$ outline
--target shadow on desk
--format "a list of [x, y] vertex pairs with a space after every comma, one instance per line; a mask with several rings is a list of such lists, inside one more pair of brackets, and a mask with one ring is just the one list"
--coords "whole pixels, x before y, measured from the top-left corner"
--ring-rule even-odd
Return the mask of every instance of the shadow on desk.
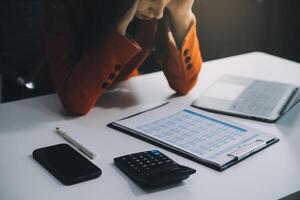
[[[21, 131], [38, 126], [44, 123], [63, 121], [72, 120], [80, 117], [68, 113], [63, 107], [58, 96], [54, 94], [12, 102], [8, 104], [0, 110], [0, 117], [1, 121], [0, 126], [0, 132], [7, 133], [14, 131]], [[160, 95], [163, 95], [159, 89], [152, 88], [151, 85], [141, 89], [142, 91], [138, 90], [134, 85], [125, 82], [112, 88], [103, 95], [96, 104], [95, 107], [99, 107], [105, 109], [115, 108], [126, 109], [130, 107], [136, 106], [141, 104], [141, 102], [146, 103], [152, 103], [163, 102], [179, 96], [170, 90], [170, 92], [165, 93], [165, 97], [163, 100]], [[141, 92], [146, 93], [141, 98]], [[17, 121], [17, 123], [13, 123]]]
[[[116, 87], [109, 90], [105, 93], [103, 95], [96, 104], [96, 106], [107, 109], [112, 108], [117, 108], [124, 109], [129, 107], [138, 105], [139, 104], [139, 100], [136, 95], [133, 88], [130, 87], [130, 85], [126, 85], [126, 87]], [[165, 101], [178, 97], [182, 96], [181, 95], [174, 93], [166, 97]], [[143, 91], [146, 92], [154, 92], [155, 90], [151, 91]]]
[[280, 199], [278, 200], [300, 200], [300, 191], [299, 191], [297, 192], [296, 192], [287, 196]]
[[179, 187], [185, 184], [184, 182], [181, 182], [173, 184], [169, 186], [165, 186], [153, 189], [148, 188], [144, 188], [140, 187], [136, 184], [130, 179], [112, 163], [111, 162], [111, 167], [115, 169], [116, 172], [120, 175], [120, 179], [125, 179], [128, 183], [128, 188], [129, 186], [132, 192], [133, 192], [135, 196], [139, 196], [146, 195], [150, 193], [160, 192], [161, 191], [171, 189], [177, 187]]
[[96, 106], [108, 109], [109, 108], [113, 108], [115, 107], [123, 109], [132, 106], [137, 105], [138, 103], [136, 96], [130, 91], [130, 89], [119, 88], [115, 88], [106, 92], [99, 100], [96, 104]]
[[[299, 129], [295, 128], [295, 126], [296, 127], [300, 128], [300, 103], [299, 103], [289, 111], [280, 119], [279, 119], [275, 124], [279, 130], [280, 129], [282, 133], [285, 133], [294, 134], [295, 131], [296, 133], [295, 134], [299, 134]], [[292, 128], [293, 126], [294, 128]]]
[[22, 131], [28, 129], [32, 129], [32, 127], [38, 126], [44, 123], [73, 119], [75, 118], [75, 116], [69, 115], [62, 107], [57, 95], [48, 95], [40, 97], [27, 99], [20, 101], [13, 102], [5, 105], [5, 108], [0, 111], [1, 116], [0, 131], [2, 133], [9, 133], [12, 131]]

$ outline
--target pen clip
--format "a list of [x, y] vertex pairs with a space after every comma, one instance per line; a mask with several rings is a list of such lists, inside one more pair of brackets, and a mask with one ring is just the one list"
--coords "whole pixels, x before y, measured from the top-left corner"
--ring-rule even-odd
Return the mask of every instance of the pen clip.
[[234, 158], [234, 160], [240, 160], [245, 157], [249, 155], [255, 151], [261, 148], [266, 145], [266, 142], [264, 140], [258, 139], [248, 144], [238, 147], [238, 149], [226, 155]]

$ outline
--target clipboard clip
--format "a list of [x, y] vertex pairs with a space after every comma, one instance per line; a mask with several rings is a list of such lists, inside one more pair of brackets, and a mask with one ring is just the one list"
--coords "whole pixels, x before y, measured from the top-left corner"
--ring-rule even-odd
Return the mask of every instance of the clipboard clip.
[[257, 150], [265, 146], [266, 144], [266, 142], [264, 140], [258, 139], [248, 144], [240, 146], [237, 150], [236, 150], [231, 153], [230, 153], [226, 155], [234, 158], [234, 160], [240, 160], [245, 157], [251, 154]]

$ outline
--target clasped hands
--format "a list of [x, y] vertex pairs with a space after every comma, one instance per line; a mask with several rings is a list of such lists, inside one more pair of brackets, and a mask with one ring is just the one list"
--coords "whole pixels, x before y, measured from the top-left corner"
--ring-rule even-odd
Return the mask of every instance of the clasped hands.
[[139, 18], [142, 20], [146, 20], [159, 19], [163, 17], [164, 9], [168, 9], [170, 12], [171, 16], [178, 18], [191, 18], [193, 15], [192, 11], [192, 7], [194, 2], [194, 0], [130, 0], [132, 1], [127, 1], [132, 4], [131, 8], [127, 11], [117, 26], [117, 30], [123, 35], [127, 34], [126, 33], [127, 28], [129, 24], [133, 19], [135, 17]]

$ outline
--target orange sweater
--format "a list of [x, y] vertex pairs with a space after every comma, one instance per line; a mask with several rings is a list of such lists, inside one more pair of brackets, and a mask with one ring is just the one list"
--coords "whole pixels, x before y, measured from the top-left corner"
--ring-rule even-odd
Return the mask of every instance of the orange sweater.
[[[78, 63], [72, 64], [72, 51], [76, 45], [76, 39], [78, 36], [78, 29], [80, 22], [81, 8], [75, 2], [72, 6], [64, 4], [62, 0], [47, 0], [45, 16], [43, 22], [43, 36], [45, 56], [45, 62], [50, 71], [54, 88], [58, 95], [65, 109], [75, 114], [82, 115], [86, 114], [94, 105], [98, 99], [106, 90], [114, 82], [127, 79], [138, 74], [138, 68], [153, 50], [151, 46], [156, 36], [158, 24], [154, 22], [148, 21], [139, 24], [136, 31], [134, 39], [120, 35], [116, 32], [111, 32], [106, 41], [92, 50], [83, 53]], [[165, 34], [167, 54], [162, 57], [160, 61], [163, 65], [162, 69], [166, 77], [171, 88], [181, 94], [185, 94], [195, 85], [202, 61], [200, 53], [196, 29], [196, 25], [194, 20], [180, 48], [177, 47], [169, 25], [167, 25]]]

